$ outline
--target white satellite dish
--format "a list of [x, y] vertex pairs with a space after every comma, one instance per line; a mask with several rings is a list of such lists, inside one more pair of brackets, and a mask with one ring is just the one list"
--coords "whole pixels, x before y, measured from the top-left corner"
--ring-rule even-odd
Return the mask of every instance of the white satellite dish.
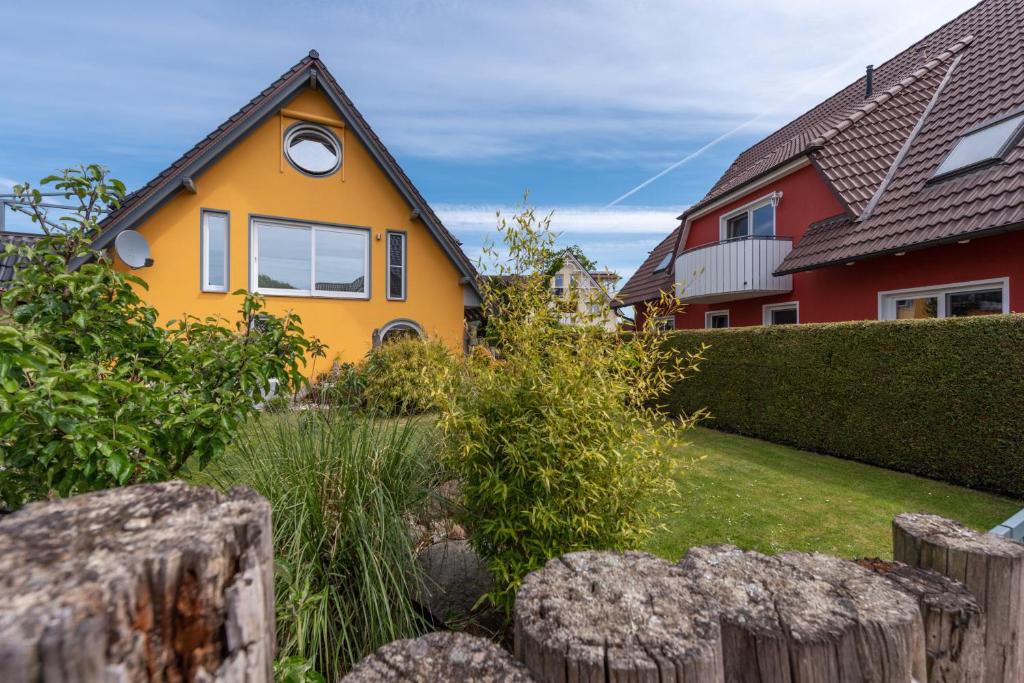
[[133, 230], [124, 230], [115, 237], [114, 246], [118, 256], [129, 268], [136, 269], [153, 265], [153, 261], [150, 257], [150, 251], [148, 243], [141, 234]]

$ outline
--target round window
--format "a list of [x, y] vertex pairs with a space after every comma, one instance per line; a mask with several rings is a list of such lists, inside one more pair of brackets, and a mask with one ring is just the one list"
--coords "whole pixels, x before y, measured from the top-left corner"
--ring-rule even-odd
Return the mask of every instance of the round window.
[[288, 130], [284, 142], [285, 155], [293, 166], [304, 173], [314, 176], [327, 176], [337, 171], [341, 164], [341, 147], [336, 137], [325, 128], [308, 124], [297, 124]]

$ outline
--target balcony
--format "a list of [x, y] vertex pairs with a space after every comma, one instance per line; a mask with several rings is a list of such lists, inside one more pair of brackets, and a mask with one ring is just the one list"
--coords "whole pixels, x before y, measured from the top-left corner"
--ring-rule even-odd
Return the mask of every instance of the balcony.
[[676, 260], [675, 272], [677, 293], [683, 302], [712, 303], [780, 294], [792, 291], [792, 275], [774, 276], [774, 272], [792, 249], [792, 237], [748, 236], [699, 246], [682, 252]]

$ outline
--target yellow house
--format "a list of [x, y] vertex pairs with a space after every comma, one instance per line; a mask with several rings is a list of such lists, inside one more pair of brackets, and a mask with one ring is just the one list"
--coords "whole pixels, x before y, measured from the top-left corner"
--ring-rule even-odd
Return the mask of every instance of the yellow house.
[[197, 316], [219, 315], [236, 320], [240, 300], [230, 292], [245, 289], [265, 294], [270, 313], [293, 311], [301, 316], [306, 333], [328, 344], [328, 356], [357, 361], [376, 343], [397, 331], [440, 337], [455, 350], [463, 347], [464, 307], [479, 306], [475, 268], [324, 65], [315, 50], [144, 187], [128, 196], [121, 207], [107, 219], [95, 246], [110, 248], [123, 230], [136, 230], [148, 241], [153, 264], [136, 272], [150, 285], [145, 296], [166, 321], [186, 313]]

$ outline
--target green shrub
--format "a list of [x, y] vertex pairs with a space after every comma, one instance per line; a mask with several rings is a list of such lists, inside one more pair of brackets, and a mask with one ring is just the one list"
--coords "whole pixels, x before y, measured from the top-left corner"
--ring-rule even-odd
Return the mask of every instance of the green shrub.
[[416, 337], [405, 337], [386, 342], [371, 350], [361, 370], [363, 399], [368, 408], [389, 415], [409, 415], [422, 413], [435, 407], [435, 395], [441, 379], [454, 366], [455, 358], [446, 344], [438, 339], [423, 339]]
[[254, 489], [271, 502], [276, 560], [275, 589], [279, 668], [289, 668], [294, 676], [309, 667], [335, 682], [359, 659], [392, 640], [419, 635], [427, 629], [411, 601], [412, 588], [419, 575], [407, 520], [422, 512], [437, 481], [433, 431], [410, 421], [372, 419], [341, 410], [318, 410], [263, 416], [241, 431], [234, 447], [197, 478], [200, 483], [212, 482], [225, 490], [240, 483]]
[[285, 396], [277, 395], [263, 402], [263, 411], [272, 414], [281, 414], [290, 411], [291, 407], [291, 400]]
[[172, 477], [192, 458], [201, 466], [221, 453], [235, 432], [254, 411], [253, 397], [275, 376], [286, 393], [301, 384], [304, 355], [320, 353], [318, 343], [305, 340], [299, 319], [289, 314], [282, 318], [262, 314], [263, 299], [242, 292], [237, 322], [187, 317], [160, 327], [157, 312], [138, 295], [145, 282], [136, 276], [115, 271], [109, 257], [90, 248], [103, 216], [119, 204], [125, 189], [100, 166], [88, 166], [42, 180], [80, 207], [57, 220], [48, 217], [42, 194], [24, 184], [13, 189], [24, 202], [17, 209], [29, 213], [46, 235], [33, 245], [7, 247], [6, 256], [19, 260], [14, 279], [0, 301], [0, 424], [0, 503], [14, 509], [31, 500]]
[[710, 347], [699, 375], [673, 388], [667, 401], [676, 415], [707, 407], [714, 419], [710, 426], [963, 485], [1024, 497], [1024, 315], [914, 321], [860, 322], [678, 332], [671, 336], [673, 347], [686, 350], [706, 342]]
[[497, 361], [483, 350], [459, 366], [441, 400], [440, 422], [446, 439], [446, 462], [460, 480], [464, 518], [474, 549], [488, 562], [497, 582], [490, 599], [509, 616], [521, 578], [554, 557], [578, 550], [634, 548], [651, 530], [664, 494], [675, 490], [669, 471], [673, 461], [658, 432], [688, 427], [689, 421], [669, 425], [645, 403], [691, 369], [697, 357], [665, 351], [663, 336], [646, 332], [628, 337], [608, 333], [594, 325], [563, 327], [544, 269], [553, 254], [553, 236], [548, 229], [549, 219], [538, 220], [528, 208], [512, 220], [499, 222], [512, 262], [495, 266], [499, 273], [516, 277], [492, 278], [482, 284], [483, 306], [488, 312], [488, 334], [499, 352]]
[[350, 408], [359, 408], [363, 403], [363, 394], [365, 378], [359, 366], [349, 362], [342, 363], [336, 361], [330, 370], [317, 376], [311, 384], [307, 399], [316, 405]]

